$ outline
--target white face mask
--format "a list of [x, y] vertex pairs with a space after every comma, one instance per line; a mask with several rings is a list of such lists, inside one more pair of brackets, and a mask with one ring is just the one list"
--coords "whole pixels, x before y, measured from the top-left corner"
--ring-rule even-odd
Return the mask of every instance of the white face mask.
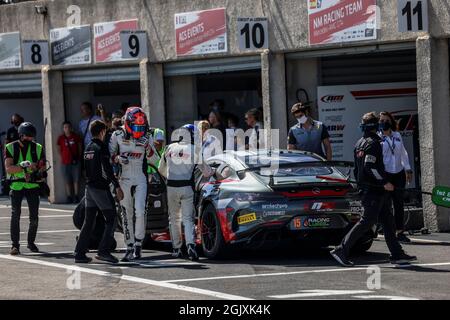
[[308, 118], [304, 115], [303, 116], [297, 119], [300, 125], [301, 123], [301, 125], [305, 124]]

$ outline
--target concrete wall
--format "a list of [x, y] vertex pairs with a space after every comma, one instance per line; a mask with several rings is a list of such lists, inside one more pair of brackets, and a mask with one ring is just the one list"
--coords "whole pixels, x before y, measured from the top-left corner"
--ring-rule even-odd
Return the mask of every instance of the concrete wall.
[[[15, 5], [4, 5], [0, 7], [0, 33], [16, 31], [20, 31], [23, 39], [48, 39], [49, 29], [66, 26], [69, 15], [66, 11], [70, 5], [78, 5], [81, 9], [81, 24], [92, 24], [98, 22], [138, 18], [141, 29], [147, 30], [149, 38], [149, 58], [150, 62], [173, 60], [177, 59], [175, 49], [174, 14], [191, 11], [222, 7], [226, 7], [229, 33], [229, 54], [219, 54], [219, 56], [240, 54], [236, 42], [236, 17], [243, 16], [268, 16], [270, 26], [270, 50], [274, 52], [300, 50], [309, 49], [308, 34], [307, 1], [299, 0], [197, 0], [193, 1], [165, 0], [61, 0], [57, 1], [35, 1], [22, 3]], [[378, 40], [369, 43], [378, 43], [415, 40], [419, 34], [415, 33], [397, 33], [397, 12], [396, 1], [388, 0], [378, 0], [381, 16], [381, 28], [378, 33]], [[430, 32], [433, 37], [450, 37], [450, 5], [447, 0], [429, 0], [430, 22]], [[35, 13], [34, 6], [39, 3], [47, 6], [49, 12], [46, 17]], [[343, 45], [335, 44], [330, 47], [340, 47]]]

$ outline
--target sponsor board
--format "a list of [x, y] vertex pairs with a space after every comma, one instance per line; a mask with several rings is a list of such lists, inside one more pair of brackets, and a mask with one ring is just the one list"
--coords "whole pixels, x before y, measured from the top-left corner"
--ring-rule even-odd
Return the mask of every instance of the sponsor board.
[[205, 54], [220, 53], [227, 52], [227, 35], [226, 12], [226, 8], [219, 8], [209, 10], [183, 13], [175, 14], [174, 18], [176, 38], [176, 48], [177, 56], [184, 56]]
[[376, 0], [307, 0], [308, 6], [309, 28], [309, 41], [311, 45], [318, 44], [340, 43], [345, 42], [372, 40], [377, 38], [376, 22], [377, 14]]
[[138, 19], [130, 20], [98, 23], [94, 24], [94, 42], [95, 62], [97, 63], [129, 60], [122, 57], [122, 46], [120, 36], [120, 32], [124, 30], [136, 30], [138, 27]]
[[21, 63], [20, 40], [20, 32], [15, 32], [13, 33], [8, 33], [0, 34], [0, 69], [14, 69], [21, 68]]
[[52, 62], [53, 65], [68, 65], [91, 64], [91, 30], [89, 25], [85, 26], [54, 29], [50, 30], [50, 42]]
[[245, 214], [238, 217], [237, 220], [238, 224], [240, 225], [249, 223], [257, 220], [256, 215], [256, 213], [248, 213], [250, 214]]
[[291, 230], [312, 229], [328, 228], [331, 224], [331, 218], [329, 217], [317, 217], [299, 216], [301, 217], [296, 217], [291, 221], [290, 226]]

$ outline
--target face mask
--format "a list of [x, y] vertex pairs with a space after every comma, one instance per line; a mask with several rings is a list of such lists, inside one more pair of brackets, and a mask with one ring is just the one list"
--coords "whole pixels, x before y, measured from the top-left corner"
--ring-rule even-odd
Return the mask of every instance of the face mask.
[[379, 129], [385, 131], [389, 130], [392, 127], [390, 122], [381, 122], [379, 125]]
[[297, 119], [300, 125], [301, 123], [301, 125], [305, 124], [308, 118], [304, 115], [303, 116]]

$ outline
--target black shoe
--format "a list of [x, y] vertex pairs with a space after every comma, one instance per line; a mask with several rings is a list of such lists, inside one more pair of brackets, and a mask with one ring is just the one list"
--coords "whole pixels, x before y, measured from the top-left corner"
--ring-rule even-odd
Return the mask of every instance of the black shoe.
[[79, 204], [80, 200], [78, 196], [74, 196], [73, 200], [73, 204]]
[[29, 243], [27, 247], [30, 251], [34, 253], [38, 253], [39, 251], [38, 247], [33, 243]]
[[100, 253], [98, 254], [94, 257], [98, 260], [115, 264], [119, 262], [119, 261], [116, 257], [109, 253]]
[[401, 243], [411, 243], [411, 240], [402, 232], [397, 235], [397, 240]]
[[330, 253], [333, 258], [342, 266], [347, 267], [353, 267], [354, 265], [354, 263], [346, 258], [342, 249], [335, 249], [330, 252]]
[[172, 257], [175, 258], [182, 259], [184, 256], [182, 251], [179, 247], [178, 249], [173, 249]]
[[133, 252], [134, 254], [133, 248], [129, 248], [131, 247], [127, 248], [126, 252], [124, 256], [120, 261], [123, 262], [131, 262], [129, 261], [133, 260]]
[[188, 252], [189, 260], [194, 261], [198, 261], [199, 259], [199, 257], [196, 251], [195, 246], [196, 245], [190, 244], [188, 246]]
[[140, 245], [136, 245], [135, 244], [134, 249], [133, 259], [141, 259], [142, 255], [141, 253], [142, 251], [142, 246]]
[[417, 258], [416, 256], [411, 256], [405, 253], [403, 253], [396, 257], [390, 256], [390, 260], [391, 264], [399, 264], [399, 265], [403, 264], [407, 264], [418, 259]]
[[10, 251], [10, 255], [15, 256], [20, 255], [20, 251], [18, 246], [12, 246], [11, 250]]
[[91, 262], [92, 260], [92, 258], [88, 257], [85, 255], [76, 255], [75, 258], [75, 263], [81, 263], [86, 264]]

